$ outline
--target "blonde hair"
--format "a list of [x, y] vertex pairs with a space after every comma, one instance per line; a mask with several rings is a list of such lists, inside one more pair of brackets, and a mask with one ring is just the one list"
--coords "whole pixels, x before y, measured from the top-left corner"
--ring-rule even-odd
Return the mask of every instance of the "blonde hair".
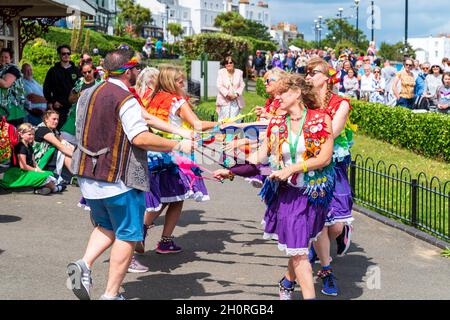
[[160, 72], [157, 68], [149, 67], [147, 67], [141, 71], [137, 78], [135, 88], [138, 95], [142, 98], [146, 92], [147, 88], [151, 88], [154, 92], [157, 85], [158, 76]]
[[184, 97], [185, 93], [183, 89], [179, 88], [176, 82], [180, 77], [186, 78], [183, 68], [181, 67], [168, 64], [163, 64], [159, 66], [159, 72], [157, 84], [153, 94], [153, 96], [160, 91], [163, 91], [174, 94]]
[[[313, 71], [316, 67], [320, 67], [320, 69], [329, 79], [329, 74], [330, 68], [327, 62], [323, 59], [319, 57], [314, 57], [316, 58], [311, 58], [307, 64], [306, 68], [307, 72]], [[332, 82], [328, 82], [327, 89], [327, 91], [325, 97], [320, 102], [321, 98], [317, 95], [316, 94], [315, 101], [315, 105], [320, 108], [325, 109], [328, 105], [332, 97], [333, 87], [334, 86]]]
[[315, 104], [316, 99], [312, 84], [305, 80], [304, 76], [297, 74], [287, 74], [281, 78], [279, 83], [278, 94], [281, 94], [286, 92], [290, 89], [296, 90], [299, 89], [301, 90], [301, 96], [299, 102], [300, 104], [304, 104], [307, 108], [312, 109], [316, 109], [317, 107], [316, 102]]
[[19, 138], [22, 143], [22, 134], [24, 134], [31, 131], [34, 131], [34, 128], [32, 124], [28, 123], [23, 123], [18, 127], [17, 131], [19, 134]]
[[281, 78], [287, 75], [288, 73], [282, 69], [277, 67], [270, 70], [265, 73], [263, 78], [265, 79], [265, 80], [269, 78], [269, 76], [273, 75], [279, 78]]

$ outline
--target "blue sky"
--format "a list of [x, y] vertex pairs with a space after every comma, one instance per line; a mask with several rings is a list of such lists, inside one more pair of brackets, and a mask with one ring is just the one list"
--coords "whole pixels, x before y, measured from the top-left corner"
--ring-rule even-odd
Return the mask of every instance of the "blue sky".
[[[300, 31], [304, 32], [306, 40], [314, 40], [313, 22], [318, 16], [329, 17], [337, 16], [339, 7], [344, 8], [343, 15], [345, 17], [353, 16], [352, 20], [347, 20], [354, 25], [356, 24], [356, 11], [353, 0], [267, 0], [271, 9], [271, 14], [272, 24], [284, 21], [294, 23], [298, 25]], [[408, 37], [424, 37], [444, 32], [450, 34], [450, 4], [449, 0], [409, 0], [409, 28]], [[375, 30], [375, 38], [378, 47], [382, 41], [390, 43], [395, 43], [404, 39], [405, 9], [405, 0], [375, 0], [375, 6], [379, 9], [380, 15], [379, 24], [380, 28]], [[359, 12], [359, 23], [360, 29], [364, 31], [370, 41], [371, 32], [367, 25], [370, 20], [370, 11], [371, 0], [361, 0]], [[326, 34], [326, 30], [321, 33]]]

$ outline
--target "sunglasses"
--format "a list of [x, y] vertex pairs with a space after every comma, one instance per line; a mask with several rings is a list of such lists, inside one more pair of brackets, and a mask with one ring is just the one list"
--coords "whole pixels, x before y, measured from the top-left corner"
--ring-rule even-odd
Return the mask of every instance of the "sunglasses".
[[89, 74], [93, 72], [93, 70], [89, 70], [89, 71], [82, 72], [83, 75]]
[[413, 64], [405, 64], [406, 67], [413, 67]]
[[232, 61], [228, 61], [230, 62], [226, 62], [225, 65], [231, 65], [235, 63]]
[[380, 73], [380, 71], [374, 71], [374, 73]]
[[70, 56], [71, 54], [71, 52], [61, 52], [62, 57], [63, 56], [67, 56], [65, 55]]
[[265, 84], [268, 85], [270, 84], [270, 82], [278, 80], [274, 78], [269, 78], [265, 80]]
[[325, 73], [320, 70], [310, 70], [312, 71], [308, 71], [307, 74], [308, 75], [311, 77], [313, 77], [317, 74], [320, 73], [324, 74]]

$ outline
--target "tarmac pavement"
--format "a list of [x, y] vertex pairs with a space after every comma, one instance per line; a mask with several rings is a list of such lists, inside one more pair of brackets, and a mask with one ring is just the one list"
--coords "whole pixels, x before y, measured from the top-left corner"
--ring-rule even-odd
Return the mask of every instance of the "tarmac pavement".
[[[255, 195], [259, 192], [242, 179], [238, 178], [231, 182], [220, 183], [206, 182], [212, 199], [206, 203], [186, 202], [180, 222], [174, 232], [176, 243], [184, 249], [182, 253], [171, 255], [157, 255], [154, 250], [162, 231], [163, 216], [156, 221], [157, 226], [151, 230], [146, 243], [147, 251], [139, 260], [150, 267], [150, 272], [142, 274], [127, 274], [123, 286], [123, 295], [129, 299], [174, 299], [269, 300], [278, 299], [277, 283], [285, 271], [288, 260], [284, 253], [278, 250], [275, 242], [262, 239], [261, 221], [264, 213], [264, 206]], [[76, 206], [81, 195], [78, 188], [71, 185], [65, 193], [46, 196], [35, 195], [28, 192], [0, 194], [0, 299], [76, 299], [71, 291], [66, 288], [66, 267], [69, 262], [79, 259], [83, 254], [92, 228], [88, 212]], [[331, 247], [334, 258], [332, 263], [341, 293], [337, 298], [325, 297], [320, 294], [320, 283], [316, 281], [317, 298], [323, 299], [364, 299], [371, 300], [394, 299], [449, 299], [450, 259], [440, 257], [440, 249], [395, 229], [355, 212], [353, 241], [348, 254], [343, 258], [335, 257], [335, 246]], [[103, 293], [107, 278], [109, 251], [98, 259], [93, 269], [93, 298], [97, 299]], [[297, 285], [296, 298], [301, 298]]]

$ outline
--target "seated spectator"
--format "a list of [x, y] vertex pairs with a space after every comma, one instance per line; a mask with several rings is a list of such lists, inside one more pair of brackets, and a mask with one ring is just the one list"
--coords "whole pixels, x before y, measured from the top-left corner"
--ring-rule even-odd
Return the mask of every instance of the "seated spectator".
[[351, 68], [352, 67], [350, 61], [347, 60], [343, 62], [343, 66], [341, 70], [340, 71], [339, 93], [345, 93], [345, 89], [343, 85], [343, 82], [346, 75], [347, 77], [348, 72]]
[[71, 168], [72, 156], [75, 147], [65, 140], [61, 138], [60, 134], [57, 128], [59, 120], [59, 113], [53, 110], [47, 110], [43, 117], [43, 122], [37, 126], [35, 136], [35, 141], [33, 148], [36, 161], [41, 169], [52, 171], [59, 175], [59, 181], [62, 181], [61, 175], [64, 165], [70, 173]]
[[33, 153], [34, 133], [33, 126], [29, 123], [23, 123], [18, 128], [18, 132], [20, 141], [14, 148], [13, 158], [11, 162], [11, 166], [4, 174], [2, 179], [0, 179], [0, 186], [7, 189], [10, 188], [15, 188], [32, 187], [36, 188], [35, 193], [46, 195], [52, 192], [62, 192], [66, 187], [61, 185], [56, 185], [56, 180], [53, 176], [52, 172], [48, 171], [43, 171], [37, 164]]
[[152, 45], [151, 38], [148, 38], [145, 43], [142, 49], [142, 53], [144, 58], [146, 59], [150, 59], [151, 58], [152, 50]]
[[425, 89], [423, 94], [428, 100], [429, 98], [430, 105], [435, 106], [437, 106], [437, 98], [438, 90], [442, 85], [443, 69], [438, 65], [433, 65], [428, 75], [426, 76], [425, 81]]
[[369, 101], [369, 97], [375, 90], [373, 84], [374, 80], [374, 76], [371, 71], [371, 68], [369, 64], [365, 64], [363, 67], [364, 73], [365, 74], [361, 76], [361, 85], [360, 89], [361, 91], [361, 95], [360, 97], [362, 100]]
[[359, 82], [356, 76], [355, 77], [355, 72], [353, 68], [351, 68], [347, 71], [347, 75], [344, 78], [343, 82], [344, 92], [344, 96], [357, 99], [359, 95]]
[[275, 68], [279, 68], [283, 69], [283, 65], [281, 61], [280, 60], [278, 55], [275, 55], [272, 62], [272, 67]]
[[8, 111], [7, 121], [16, 127], [22, 123], [23, 123], [25, 116], [27, 115], [24, 109], [26, 102], [24, 89], [22, 75], [18, 67], [14, 64], [12, 64], [13, 52], [10, 48], [3, 48], [0, 52], [0, 107]]
[[369, 101], [375, 103], [385, 103], [385, 81], [381, 76], [381, 68], [379, 67], [375, 67], [373, 73], [373, 90], [375, 91], [370, 94]]
[[33, 73], [32, 66], [26, 62], [22, 67], [23, 81], [27, 106], [28, 115], [25, 117], [25, 121], [35, 126], [39, 124], [42, 120], [42, 114], [46, 111], [47, 107], [47, 101], [44, 96], [43, 92], [43, 88], [33, 77]]
[[450, 72], [446, 72], [443, 74], [442, 81], [443, 85], [438, 89], [437, 96], [437, 111], [443, 113], [450, 114]]

